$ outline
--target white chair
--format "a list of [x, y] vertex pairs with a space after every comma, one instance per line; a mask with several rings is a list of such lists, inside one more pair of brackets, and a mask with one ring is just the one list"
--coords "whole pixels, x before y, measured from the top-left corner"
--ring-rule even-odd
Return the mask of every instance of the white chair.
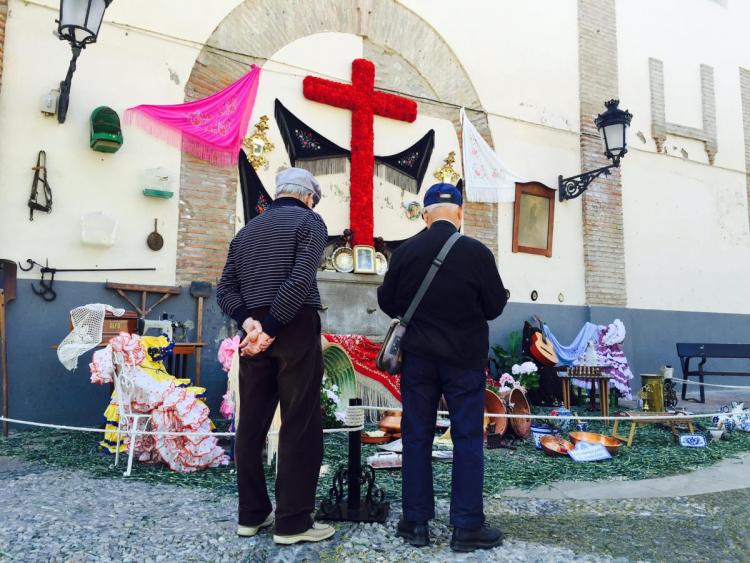
[[[129, 438], [129, 448], [127, 468], [122, 475], [126, 477], [131, 475], [136, 438], [139, 433], [147, 431], [151, 420], [151, 415], [132, 411], [132, 400], [136, 387], [133, 371], [137, 369], [123, 363], [121, 354], [113, 351], [113, 362], [115, 367], [114, 384], [119, 416], [116, 447], [115, 466], [119, 463], [120, 442], [122, 434], [127, 434]], [[141, 421], [145, 421], [140, 429]]]

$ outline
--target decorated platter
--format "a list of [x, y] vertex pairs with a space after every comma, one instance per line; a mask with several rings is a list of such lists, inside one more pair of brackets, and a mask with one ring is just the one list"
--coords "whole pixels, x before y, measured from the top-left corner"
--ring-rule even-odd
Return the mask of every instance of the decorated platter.
[[352, 249], [347, 247], [342, 247], [335, 249], [331, 256], [331, 260], [335, 269], [340, 272], [345, 273], [349, 273], [353, 271], [354, 267], [354, 257]]

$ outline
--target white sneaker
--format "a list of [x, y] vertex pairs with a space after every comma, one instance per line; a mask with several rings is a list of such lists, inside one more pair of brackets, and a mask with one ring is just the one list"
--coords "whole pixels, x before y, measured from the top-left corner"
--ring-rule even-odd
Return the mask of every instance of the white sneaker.
[[309, 542], [318, 542], [330, 538], [336, 531], [334, 527], [329, 525], [316, 522], [314, 522], [311, 528], [304, 532], [292, 535], [282, 535], [274, 534], [273, 539], [275, 543], [283, 545], [289, 545], [304, 541]]
[[274, 521], [273, 513], [270, 513], [262, 523], [256, 526], [245, 526], [239, 525], [237, 531], [237, 535], [244, 537], [252, 537], [256, 535], [261, 529], [268, 527], [272, 525]]

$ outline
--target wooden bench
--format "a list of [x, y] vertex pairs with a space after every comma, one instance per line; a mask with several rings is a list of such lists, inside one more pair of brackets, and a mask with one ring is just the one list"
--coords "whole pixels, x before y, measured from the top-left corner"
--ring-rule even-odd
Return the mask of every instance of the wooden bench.
[[[726, 344], [704, 343], [676, 343], [677, 351], [681, 363], [683, 379], [681, 396], [682, 400], [686, 400], [687, 385], [690, 376], [697, 376], [700, 383], [704, 383], [704, 376], [708, 375], [715, 376], [750, 376], [750, 371], [707, 371], [703, 368], [708, 359], [741, 359], [750, 360], [750, 344]], [[700, 385], [700, 402], [705, 404], [705, 393], [704, 386]], [[700, 360], [696, 368], [690, 370], [690, 363], [693, 358]]]

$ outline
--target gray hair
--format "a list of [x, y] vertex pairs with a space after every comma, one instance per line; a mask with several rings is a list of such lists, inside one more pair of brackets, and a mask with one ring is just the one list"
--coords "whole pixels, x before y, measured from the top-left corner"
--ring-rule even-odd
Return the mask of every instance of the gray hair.
[[305, 187], [299, 185], [297, 184], [286, 183], [280, 184], [276, 187], [276, 197], [279, 197], [281, 195], [289, 195], [297, 197], [298, 199], [302, 199], [309, 195], [316, 195], [313, 191]]
[[441, 202], [440, 203], [432, 204], [427, 206], [423, 208], [423, 211], [429, 213], [437, 209], [442, 208], [451, 208], [457, 210], [461, 207], [455, 203]]

